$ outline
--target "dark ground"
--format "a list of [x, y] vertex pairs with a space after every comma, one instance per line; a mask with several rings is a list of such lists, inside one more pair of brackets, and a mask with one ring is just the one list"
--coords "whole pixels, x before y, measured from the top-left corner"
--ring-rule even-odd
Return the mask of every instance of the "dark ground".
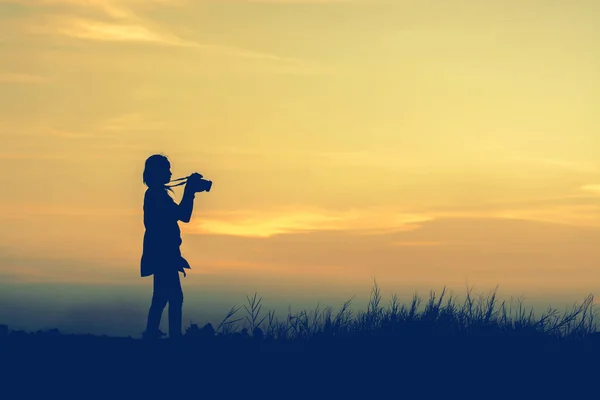
[[531, 398], [600, 399], [600, 335], [596, 334], [578, 341], [553, 340], [539, 337], [403, 337], [320, 338], [309, 341], [296, 340], [283, 342], [247, 337], [185, 337], [178, 343], [165, 339], [148, 342], [140, 339], [66, 335], [47, 332], [43, 334], [10, 334], [0, 338], [1, 398], [65, 398], [74, 395], [78, 398], [125, 398], [129, 399], [170, 397], [205, 398], [264, 398], [268, 397], [287, 398], [444, 398]]

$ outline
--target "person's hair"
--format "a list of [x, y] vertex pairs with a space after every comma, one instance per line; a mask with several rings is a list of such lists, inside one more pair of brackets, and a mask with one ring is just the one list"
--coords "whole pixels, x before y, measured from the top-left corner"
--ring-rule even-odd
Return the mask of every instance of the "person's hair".
[[161, 176], [161, 172], [170, 167], [170, 163], [166, 155], [160, 154], [154, 154], [146, 159], [145, 163], [145, 167], [143, 173], [143, 182], [147, 187], [152, 188], [160, 187], [161, 188], [172, 191], [171, 187], [167, 187], [164, 183], [160, 181]]

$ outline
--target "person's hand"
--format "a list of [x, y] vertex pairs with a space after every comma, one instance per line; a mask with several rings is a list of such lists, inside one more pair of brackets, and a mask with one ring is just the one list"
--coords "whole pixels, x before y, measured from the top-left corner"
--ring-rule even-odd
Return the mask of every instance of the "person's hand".
[[198, 185], [203, 176], [197, 172], [193, 172], [188, 178], [185, 185], [184, 192], [196, 193]]

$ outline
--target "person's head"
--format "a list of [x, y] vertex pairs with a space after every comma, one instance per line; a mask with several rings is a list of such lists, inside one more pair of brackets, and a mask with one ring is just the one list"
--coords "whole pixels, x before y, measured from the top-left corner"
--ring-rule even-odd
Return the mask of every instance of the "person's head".
[[143, 182], [150, 188], [167, 188], [165, 185], [170, 181], [172, 174], [170, 169], [171, 167], [170, 163], [167, 157], [161, 154], [156, 154], [149, 157], [145, 162], [145, 166], [143, 174]]

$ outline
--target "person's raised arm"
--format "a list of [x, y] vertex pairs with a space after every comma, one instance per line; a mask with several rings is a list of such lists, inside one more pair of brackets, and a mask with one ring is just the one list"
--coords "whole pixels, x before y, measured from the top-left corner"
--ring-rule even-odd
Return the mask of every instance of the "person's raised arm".
[[192, 215], [195, 195], [193, 191], [188, 189], [187, 185], [186, 185], [182, 199], [178, 206], [178, 214], [177, 219], [185, 223], [189, 223]]

